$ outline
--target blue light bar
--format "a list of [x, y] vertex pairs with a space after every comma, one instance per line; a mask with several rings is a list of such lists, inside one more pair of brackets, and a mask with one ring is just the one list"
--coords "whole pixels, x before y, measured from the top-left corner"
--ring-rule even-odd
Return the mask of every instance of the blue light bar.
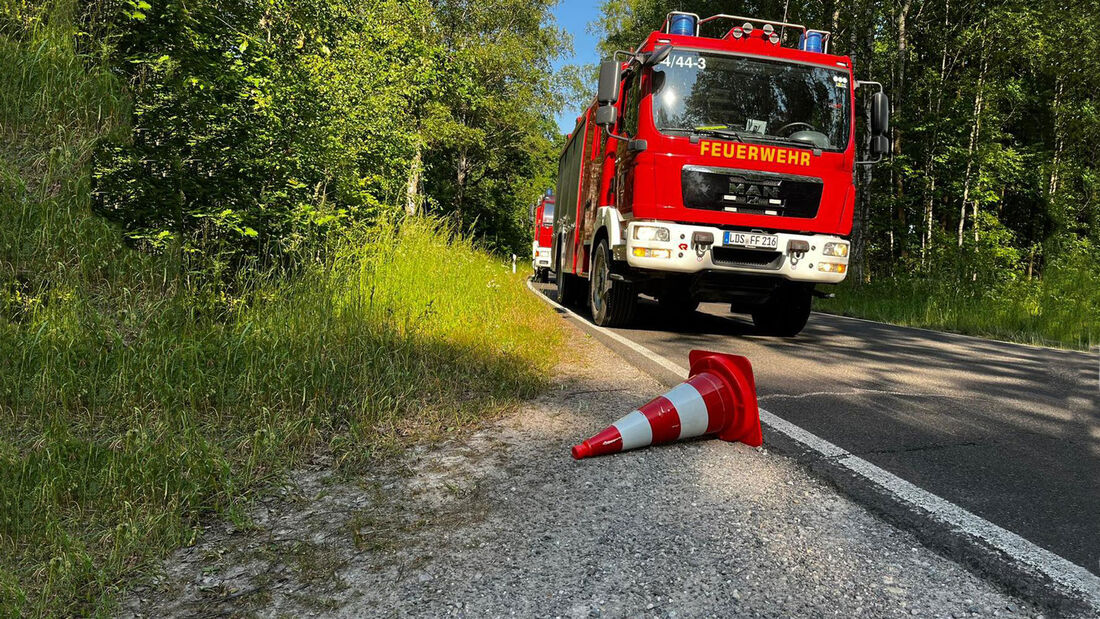
[[690, 36], [694, 36], [696, 33], [697, 18], [693, 15], [680, 13], [671, 15], [669, 34]]

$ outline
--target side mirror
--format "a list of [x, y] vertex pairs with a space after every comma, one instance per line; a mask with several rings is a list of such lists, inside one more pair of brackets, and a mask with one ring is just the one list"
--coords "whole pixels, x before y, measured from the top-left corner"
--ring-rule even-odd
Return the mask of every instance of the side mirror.
[[890, 153], [890, 140], [884, 135], [872, 135], [870, 146], [871, 154], [874, 156], [884, 156]]
[[873, 134], [877, 136], [885, 135], [889, 130], [889, 122], [890, 110], [888, 97], [883, 92], [877, 92], [872, 96], [871, 107], [871, 129]]
[[603, 61], [600, 66], [597, 100], [601, 106], [617, 103], [619, 98], [619, 94], [621, 81], [621, 66], [618, 61], [614, 59]]
[[617, 120], [617, 109], [612, 104], [604, 104], [597, 108], [595, 116], [595, 124], [602, 127], [610, 127], [614, 126]]
[[647, 54], [643, 62], [643, 66], [651, 66], [662, 63], [669, 55], [672, 50], [672, 47], [668, 45], [664, 45], [656, 48], [651, 52]]

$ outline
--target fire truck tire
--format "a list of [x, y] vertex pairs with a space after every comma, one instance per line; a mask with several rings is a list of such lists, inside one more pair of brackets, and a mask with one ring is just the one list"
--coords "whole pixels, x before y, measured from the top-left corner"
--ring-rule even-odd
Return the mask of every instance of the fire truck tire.
[[557, 288], [557, 301], [562, 305], [568, 307], [576, 307], [581, 304], [584, 298], [582, 287], [583, 282], [576, 276], [568, 273], [563, 272], [559, 265], [556, 278]]
[[588, 302], [593, 320], [597, 325], [607, 327], [616, 327], [625, 325], [632, 321], [637, 305], [637, 293], [632, 284], [622, 281], [611, 280], [611, 253], [606, 240], [601, 240], [592, 254], [591, 263]]
[[761, 334], [785, 337], [793, 337], [799, 334], [806, 325], [811, 310], [812, 298], [812, 291], [800, 288], [792, 288], [779, 291], [771, 300], [752, 311], [753, 323]]

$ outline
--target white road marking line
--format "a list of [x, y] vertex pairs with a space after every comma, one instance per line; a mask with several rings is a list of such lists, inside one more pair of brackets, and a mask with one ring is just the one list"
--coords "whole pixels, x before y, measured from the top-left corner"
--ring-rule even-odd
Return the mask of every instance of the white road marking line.
[[[1100, 577], [1052, 552], [1042, 548], [1019, 536], [907, 481], [761, 408], [760, 413], [761, 422], [773, 431], [780, 433], [883, 489], [898, 500], [965, 535], [979, 539], [1018, 563], [1048, 578], [1054, 583], [1078, 596], [1095, 611], [1100, 613]], [[689, 370], [609, 329], [595, 325], [536, 290], [528, 281], [527, 286], [537, 296], [592, 329], [627, 347], [667, 370], [686, 378]]]

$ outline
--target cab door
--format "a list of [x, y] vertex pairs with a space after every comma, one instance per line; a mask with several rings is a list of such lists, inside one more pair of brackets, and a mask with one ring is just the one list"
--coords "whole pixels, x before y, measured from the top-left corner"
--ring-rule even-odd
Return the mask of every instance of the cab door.
[[[634, 181], [636, 161], [639, 151], [631, 149], [627, 141], [616, 140], [613, 187], [615, 203], [625, 217], [632, 211]], [[625, 76], [622, 91], [619, 127], [618, 134], [626, 138], [633, 139], [637, 137], [639, 129], [640, 102], [644, 94], [643, 71], [636, 67]]]

